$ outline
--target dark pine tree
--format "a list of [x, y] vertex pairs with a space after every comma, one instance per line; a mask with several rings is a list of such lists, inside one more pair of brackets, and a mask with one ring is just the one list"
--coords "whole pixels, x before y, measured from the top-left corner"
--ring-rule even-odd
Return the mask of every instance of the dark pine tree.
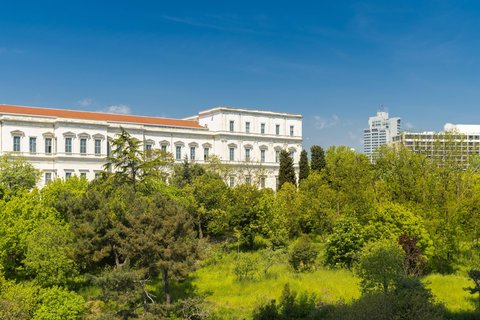
[[326, 166], [325, 155], [324, 151], [321, 147], [317, 145], [313, 145], [311, 148], [311, 170], [313, 171], [320, 172]]
[[293, 160], [290, 154], [290, 153], [283, 149], [280, 153], [280, 162], [279, 175], [278, 190], [280, 189], [285, 182], [289, 182], [295, 185], [296, 185], [296, 179], [295, 172], [293, 164]]
[[300, 153], [299, 168], [299, 182], [308, 177], [310, 172], [310, 169], [308, 161], [308, 155], [306, 150], [302, 150], [301, 155]]

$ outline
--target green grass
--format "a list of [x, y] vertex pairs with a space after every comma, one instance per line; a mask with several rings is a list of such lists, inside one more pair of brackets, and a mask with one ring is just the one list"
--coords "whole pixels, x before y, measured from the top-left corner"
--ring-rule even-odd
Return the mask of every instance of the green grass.
[[448, 310], [453, 312], [468, 311], [475, 311], [474, 297], [469, 292], [464, 290], [465, 287], [472, 286], [473, 282], [469, 281], [467, 276], [458, 274], [450, 275], [430, 274], [423, 279], [427, 287], [431, 289], [433, 294], [438, 301], [444, 303]]
[[[289, 283], [291, 288], [299, 293], [304, 292], [315, 293], [322, 302], [335, 304], [340, 301], [347, 303], [360, 296], [359, 279], [351, 272], [347, 270], [332, 270], [321, 267], [312, 272], [304, 273], [296, 273], [291, 270], [286, 261], [279, 263], [272, 267], [267, 276], [261, 274], [261, 269], [253, 280], [243, 281], [236, 280], [233, 271], [236, 253], [223, 254], [223, 256], [212, 263], [201, 268], [195, 272], [190, 283], [195, 293], [205, 295], [206, 301], [210, 303], [217, 314], [223, 319], [248, 319], [255, 307], [270, 300], [279, 298], [285, 284]], [[432, 274], [425, 277], [423, 281], [431, 290], [437, 301], [444, 303], [447, 309], [454, 313], [475, 311], [475, 299], [464, 288], [472, 285], [465, 274], [448, 275]], [[259, 255], [258, 251], [253, 255]]]
[[322, 302], [333, 303], [340, 301], [348, 302], [360, 296], [358, 280], [352, 273], [346, 270], [330, 270], [322, 268], [310, 273], [294, 273], [286, 263], [280, 263], [272, 267], [267, 276], [258, 274], [254, 280], [242, 281], [236, 281], [233, 272], [235, 253], [225, 254], [217, 263], [206, 266], [198, 270], [194, 275], [192, 283], [197, 293], [207, 295], [206, 300], [212, 304], [215, 310], [219, 311], [224, 318], [235, 319], [248, 318], [254, 308], [260, 304], [279, 297], [285, 284], [290, 284], [291, 289], [299, 292], [314, 292]]

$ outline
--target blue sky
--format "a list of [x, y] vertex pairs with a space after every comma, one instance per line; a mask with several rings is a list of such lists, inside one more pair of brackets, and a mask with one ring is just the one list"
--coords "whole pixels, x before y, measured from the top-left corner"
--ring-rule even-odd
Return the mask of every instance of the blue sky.
[[304, 145], [319, 144], [325, 147], [342, 144], [361, 149], [360, 139], [369, 115], [373, 115], [382, 105], [393, 115], [402, 117], [405, 126], [412, 130], [440, 130], [445, 122], [462, 123], [480, 123], [480, 36], [480, 1], [334, 1], [18, 1], [0, 1], [0, 103], [87, 110], [113, 110], [153, 116], [184, 117], [213, 106], [224, 105], [300, 113], [304, 114]]

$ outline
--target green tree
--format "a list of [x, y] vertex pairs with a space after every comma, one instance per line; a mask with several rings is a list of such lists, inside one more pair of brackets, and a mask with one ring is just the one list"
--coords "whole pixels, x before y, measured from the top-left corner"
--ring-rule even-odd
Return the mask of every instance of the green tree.
[[0, 157], [0, 186], [3, 190], [3, 192], [11, 192], [15, 193], [21, 189], [30, 190], [34, 187], [40, 178], [40, 171], [34, 168], [34, 166], [22, 157], [9, 154], [6, 154]]
[[9, 320], [27, 320], [32, 319], [35, 311], [38, 305], [38, 293], [40, 289], [38, 286], [31, 282], [24, 281], [17, 283], [14, 281], [7, 281], [2, 277], [0, 280], [0, 319]]
[[300, 153], [299, 168], [299, 183], [308, 177], [310, 172], [310, 168], [308, 160], [308, 155], [306, 150], [302, 150], [301, 155]]
[[425, 229], [426, 221], [413, 213], [400, 204], [386, 202], [376, 205], [374, 210], [362, 217], [363, 231], [366, 236], [366, 241], [374, 241], [382, 239], [391, 239], [396, 241], [404, 234], [410, 237], [414, 237], [417, 241], [418, 247], [422, 251], [425, 258], [429, 258], [433, 253], [433, 242], [428, 231]]
[[141, 176], [142, 165], [144, 162], [144, 154], [141, 147], [142, 143], [137, 139], [133, 138], [124, 128], [121, 128], [121, 132], [111, 141], [111, 151], [104, 166], [105, 170], [112, 170], [117, 178], [122, 182], [127, 181], [133, 184], [135, 190], [136, 182]]
[[304, 236], [294, 243], [289, 252], [289, 256], [288, 260], [293, 269], [297, 272], [313, 270], [316, 259], [318, 255], [318, 251], [308, 237]]
[[354, 217], [345, 217], [339, 220], [338, 220], [334, 227], [332, 232], [327, 240], [325, 251], [325, 256], [327, 264], [334, 267], [345, 267], [350, 268], [357, 259], [358, 252], [361, 250], [364, 244], [364, 239], [363, 228]]
[[23, 192], [12, 198], [8, 202], [0, 201], [0, 211], [2, 214], [0, 221], [0, 264], [7, 278], [21, 278], [25, 276], [25, 272], [24, 261], [27, 250], [27, 240], [31, 234], [42, 221], [49, 219], [54, 221], [59, 218], [57, 213], [54, 209], [46, 207], [42, 204], [39, 192], [35, 189], [29, 193]]
[[49, 182], [46, 186], [41, 189], [40, 193], [43, 205], [46, 207], [53, 208], [59, 213], [63, 220], [68, 221], [75, 215], [81, 215], [83, 211], [82, 199], [86, 192], [89, 184], [87, 180], [74, 176], [68, 179], [56, 179]]
[[84, 298], [73, 291], [69, 291], [60, 287], [55, 286], [51, 288], [41, 289], [39, 296], [39, 301], [40, 305], [34, 314], [33, 320], [73, 320], [82, 319], [86, 310], [86, 306]]
[[361, 279], [361, 285], [364, 292], [369, 292], [379, 290], [383, 291], [383, 293], [387, 294], [401, 278], [405, 276], [404, 269], [404, 260], [405, 254], [402, 249], [397, 243], [390, 240], [383, 240], [367, 244], [362, 250], [357, 268], [358, 275]]
[[[289, 217], [290, 213], [288, 208], [284, 201], [289, 201], [283, 196], [275, 198], [275, 194], [272, 189], [267, 189], [262, 189], [260, 198], [258, 203], [259, 225], [261, 234], [270, 240], [273, 247], [277, 248], [286, 246], [290, 237], [291, 230], [289, 222]], [[284, 188], [277, 193], [277, 196], [285, 191], [287, 189], [285, 185]], [[290, 184], [289, 184], [292, 188], [296, 188]], [[293, 198], [296, 196], [293, 193]]]
[[190, 184], [186, 186], [185, 191], [192, 196], [193, 208], [191, 209], [198, 231], [199, 238], [202, 239], [205, 234], [213, 236], [228, 233], [228, 225], [227, 210], [229, 199], [230, 190], [220, 176], [214, 173], [208, 172], [205, 174], [194, 177]]
[[290, 184], [296, 185], [296, 181], [295, 172], [293, 164], [293, 160], [290, 153], [286, 150], [282, 150], [280, 153], [280, 165], [278, 179], [278, 184], [277, 189], [280, 190], [284, 183], [287, 182], [292, 183]]
[[[186, 209], [177, 202], [158, 193], [150, 200], [144, 197], [137, 197], [131, 210], [126, 212], [124, 225], [121, 229], [121, 233], [126, 235], [119, 240], [122, 255], [127, 258], [131, 266], [144, 272], [143, 282], [160, 274], [162, 275], [166, 305], [171, 303], [170, 283], [171, 279], [182, 280], [193, 270], [196, 261], [200, 253], [200, 245], [193, 229], [193, 222]], [[144, 287], [145, 301], [152, 298], [150, 294]]]
[[337, 194], [330, 186], [328, 180], [324, 171], [322, 173], [312, 172], [307, 179], [303, 180], [299, 187], [297, 210], [297, 215], [301, 231], [305, 233], [315, 233], [324, 236], [331, 232], [336, 220], [340, 217], [336, 203], [337, 198]]
[[327, 150], [326, 157], [326, 167], [324, 169], [329, 186], [334, 192], [335, 196], [332, 200], [334, 206], [336, 207], [337, 215], [348, 214], [355, 213], [358, 217], [371, 211], [375, 200], [375, 194], [373, 190], [373, 172], [372, 167], [367, 157], [363, 154], [358, 153], [350, 148], [343, 146], [331, 147]]
[[299, 222], [299, 218], [300, 214], [298, 206], [299, 202], [299, 194], [295, 185], [289, 182], [286, 182], [281, 189], [277, 191], [274, 206], [274, 214], [283, 221], [284, 225], [280, 227], [287, 230], [289, 238], [293, 238], [299, 234], [301, 229]]
[[323, 148], [317, 145], [313, 145], [311, 148], [311, 170], [314, 171], [319, 172], [323, 169], [324, 169], [326, 165], [325, 154]]
[[74, 260], [73, 235], [68, 224], [65, 224], [53, 219], [45, 219], [39, 223], [37, 227], [29, 234], [26, 240], [26, 251], [24, 263], [27, 273], [32, 274], [37, 282], [42, 286], [61, 285], [66, 285], [73, 280], [76, 275], [78, 274]]
[[191, 184], [194, 178], [205, 174], [205, 169], [197, 163], [190, 163], [186, 156], [181, 164], [174, 166], [174, 170], [171, 179], [172, 184], [179, 188], [183, 188], [188, 185]]

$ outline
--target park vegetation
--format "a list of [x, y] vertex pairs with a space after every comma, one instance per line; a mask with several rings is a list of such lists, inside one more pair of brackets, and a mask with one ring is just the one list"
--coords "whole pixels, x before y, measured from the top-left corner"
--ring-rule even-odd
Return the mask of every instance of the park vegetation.
[[[19, 156], [5, 155], [0, 162], [0, 319], [343, 319], [477, 319], [480, 306], [480, 174], [478, 157], [472, 156], [468, 167], [448, 153], [434, 160], [401, 147], [386, 147], [379, 150], [374, 165], [363, 155], [343, 146], [323, 149], [317, 145], [301, 153], [298, 174], [288, 151], [280, 152], [279, 191], [259, 188], [264, 169], [248, 164], [241, 168], [232, 168], [213, 157], [204, 166], [187, 160], [174, 165], [172, 155], [158, 150], [143, 150], [142, 143], [122, 130], [112, 142], [111, 152], [101, 177], [89, 182], [81, 178], [55, 179], [42, 189], [35, 188], [40, 172]], [[463, 307], [454, 308], [447, 298], [449, 278], [460, 284]], [[232, 174], [241, 182], [232, 188], [225, 183]]]

